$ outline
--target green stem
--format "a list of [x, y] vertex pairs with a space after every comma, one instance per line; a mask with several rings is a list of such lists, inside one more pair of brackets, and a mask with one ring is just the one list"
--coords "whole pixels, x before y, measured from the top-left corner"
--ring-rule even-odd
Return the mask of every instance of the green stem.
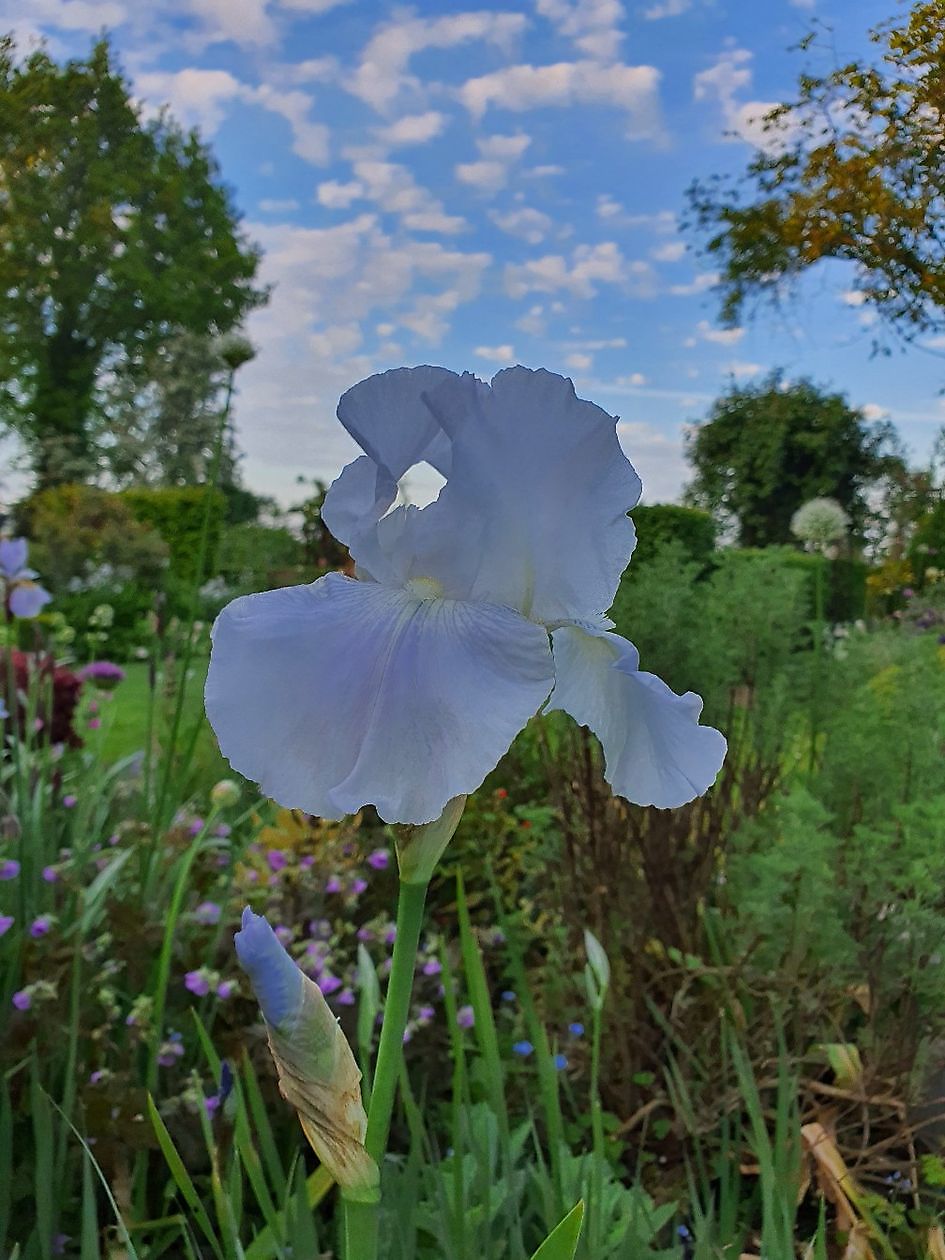
[[809, 770], [813, 772], [816, 768], [817, 760], [820, 716], [820, 694], [822, 682], [822, 660], [825, 604], [824, 593], [824, 567], [827, 562], [823, 556], [818, 555], [814, 573], [814, 642], [813, 683], [811, 691], [811, 725]]
[[[384, 1007], [384, 1016], [377, 1056], [365, 1142], [367, 1153], [381, 1166], [386, 1149], [398, 1079], [403, 1057], [403, 1039], [408, 1017], [428, 883], [401, 883], [394, 948]], [[344, 1200], [345, 1232], [345, 1260], [375, 1260], [377, 1253], [379, 1204], [365, 1204]]]

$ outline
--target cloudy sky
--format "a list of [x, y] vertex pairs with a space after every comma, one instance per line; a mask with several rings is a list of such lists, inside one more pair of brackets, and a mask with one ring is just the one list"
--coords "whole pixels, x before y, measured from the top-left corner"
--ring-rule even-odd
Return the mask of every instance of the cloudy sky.
[[917, 458], [925, 453], [945, 415], [939, 396], [945, 365], [933, 347], [871, 358], [875, 328], [851, 291], [855, 276], [839, 267], [820, 269], [785, 313], [764, 312], [743, 329], [720, 329], [710, 272], [678, 232], [690, 180], [743, 167], [757, 133], [751, 119], [789, 93], [804, 57], [792, 48], [816, 19], [833, 28], [813, 64], [862, 52], [867, 28], [894, 10], [891, 0], [486, 0], [424, 0], [409, 7], [359, 0], [0, 0], [0, 27], [13, 28], [24, 42], [41, 34], [57, 56], [85, 52], [94, 33], [109, 29], [135, 92], [151, 110], [163, 103], [212, 143], [249, 233], [264, 249], [263, 279], [274, 286], [272, 302], [249, 325], [259, 358], [241, 373], [237, 420], [248, 485], [289, 502], [298, 473], [332, 477], [355, 450], [333, 417], [338, 393], [367, 374], [402, 364], [437, 363], [487, 376], [513, 362], [571, 374], [579, 392], [621, 416], [620, 437], [644, 479], [648, 501], [672, 500], [685, 480], [681, 435], [732, 377], [742, 382], [775, 366], [840, 387], [871, 416], [891, 415]]

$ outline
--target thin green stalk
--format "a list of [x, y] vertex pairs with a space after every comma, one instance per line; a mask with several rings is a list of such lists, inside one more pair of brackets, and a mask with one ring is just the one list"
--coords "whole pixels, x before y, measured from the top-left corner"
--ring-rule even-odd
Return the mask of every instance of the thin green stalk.
[[596, 1003], [592, 1009], [592, 1030], [590, 1096], [593, 1149], [593, 1160], [587, 1216], [588, 1230], [587, 1234], [589, 1255], [596, 1256], [600, 1253], [600, 1233], [601, 1229], [604, 1169], [606, 1158], [603, 1119], [599, 1087], [602, 1023], [602, 1006]]
[[204, 501], [204, 510], [201, 525], [188, 618], [187, 631], [171, 728], [153, 819], [155, 838], [163, 823], [163, 815], [172, 773], [187, 691], [188, 675], [193, 656], [194, 644], [193, 628], [196, 621], [201, 586], [203, 581], [208, 549], [213, 500], [218, 482], [227, 427], [234, 389], [235, 370], [230, 369], [224, 406], [214, 447]]
[[824, 596], [824, 568], [827, 562], [824, 556], [818, 556], [814, 574], [814, 651], [813, 682], [811, 690], [811, 708], [810, 719], [811, 725], [809, 769], [812, 773], [816, 769], [820, 716], [820, 695], [822, 680], [822, 660], [825, 601]]
[[[403, 1055], [403, 1039], [408, 1017], [428, 883], [400, 883], [396, 935], [384, 1009], [384, 1016], [375, 1069], [365, 1142], [367, 1153], [381, 1166], [386, 1149], [398, 1079]], [[377, 1255], [379, 1204], [355, 1203], [346, 1199], [344, 1203], [346, 1260], [374, 1260]]]

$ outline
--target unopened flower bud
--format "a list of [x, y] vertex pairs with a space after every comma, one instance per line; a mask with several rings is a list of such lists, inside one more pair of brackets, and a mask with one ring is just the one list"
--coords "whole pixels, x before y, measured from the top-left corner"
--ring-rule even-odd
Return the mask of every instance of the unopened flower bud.
[[235, 805], [239, 801], [241, 792], [239, 785], [232, 779], [223, 779], [216, 783], [211, 790], [210, 799], [213, 805], [221, 808]]
[[360, 1091], [361, 1075], [349, 1045], [319, 987], [303, 973], [278, 940], [269, 922], [247, 908], [243, 913], [241, 930], [234, 936], [239, 961], [248, 974], [267, 1025], [270, 1049], [278, 1072], [280, 1093], [297, 1111], [304, 1133], [318, 1156], [349, 1199], [375, 1203], [379, 1197], [379, 1171], [363, 1145], [367, 1124]]

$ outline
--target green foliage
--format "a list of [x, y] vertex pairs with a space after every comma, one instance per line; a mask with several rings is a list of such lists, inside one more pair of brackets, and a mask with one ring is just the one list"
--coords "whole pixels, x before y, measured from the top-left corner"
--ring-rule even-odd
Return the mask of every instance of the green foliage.
[[697, 426], [687, 440], [687, 454], [696, 474], [686, 494], [692, 503], [714, 514], [721, 523], [734, 522], [743, 546], [761, 546], [794, 542], [790, 528], [791, 517], [803, 503], [818, 496], [835, 499], [851, 518], [854, 537], [862, 534], [867, 514], [866, 490], [884, 474], [892, 453], [892, 428], [887, 424], [869, 425], [841, 394], [827, 392], [807, 380], [787, 383], [777, 371], [758, 384], [734, 385], [713, 404], [707, 420]]
[[16, 506], [17, 527], [30, 538], [33, 561], [58, 596], [70, 590], [103, 586], [116, 587], [126, 582], [156, 585], [168, 561], [168, 548], [159, 531], [135, 515], [129, 504], [117, 495], [92, 487], [76, 484], [64, 484], [39, 491]]
[[248, 590], [269, 589], [275, 585], [286, 584], [279, 579], [302, 580], [298, 572], [303, 560], [303, 545], [288, 529], [252, 523], [228, 525], [222, 533], [215, 570], [232, 586]]
[[795, 97], [764, 114], [771, 141], [758, 149], [740, 180], [721, 178], [694, 185], [689, 194], [697, 228], [707, 236], [706, 250], [719, 273], [724, 318], [733, 324], [752, 295], [782, 295], [786, 284], [826, 257], [854, 264], [856, 288], [896, 334], [907, 339], [945, 329], [945, 277], [940, 244], [945, 226], [945, 168], [937, 112], [943, 89], [945, 14], [939, 0], [920, 0], [907, 14], [870, 33], [879, 58], [850, 60], [824, 75], [801, 73]]
[[167, 543], [171, 577], [187, 585], [194, 581], [208, 496], [210, 496], [210, 519], [204, 575], [217, 572], [217, 551], [222, 533], [226, 499], [218, 489], [187, 487], [141, 488], [122, 491], [121, 498], [137, 520], [153, 529]]
[[908, 557], [917, 589], [923, 589], [926, 583], [926, 573], [928, 569], [945, 571], [945, 500], [942, 500], [918, 521], [909, 544]]
[[20, 57], [10, 37], [0, 42], [0, 164], [3, 174], [0, 268], [0, 382], [4, 415], [23, 438], [41, 486], [86, 477], [99, 461], [101, 436], [96, 424], [103, 367], [137, 372], [173, 329], [209, 336], [234, 328], [265, 296], [253, 286], [259, 256], [241, 234], [237, 215], [211, 155], [195, 133], [185, 135], [166, 114], [145, 124], [105, 40], [96, 43], [87, 57], [58, 65], [44, 48]]
[[740, 549], [741, 554], [768, 557], [769, 562], [783, 565], [785, 569], [802, 575], [809, 617], [815, 614], [814, 584], [817, 569], [821, 570], [825, 593], [824, 615], [828, 621], [838, 623], [855, 621], [864, 617], [866, 602], [866, 581], [870, 567], [863, 561], [845, 556], [829, 559], [818, 553], [802, 551], [792, 547], [784, 546], [759, 549]]
[[635, 567], [653, 558], [659, 549], [668, 543], [678, 542], [689, 559], [706, 564], [714, 551], [716, 542], [716, 525], [710, 514], [697, 509], [668, 504], [638, 506], [630, 513], [637, 531], [637, 542], [631, 562]]

